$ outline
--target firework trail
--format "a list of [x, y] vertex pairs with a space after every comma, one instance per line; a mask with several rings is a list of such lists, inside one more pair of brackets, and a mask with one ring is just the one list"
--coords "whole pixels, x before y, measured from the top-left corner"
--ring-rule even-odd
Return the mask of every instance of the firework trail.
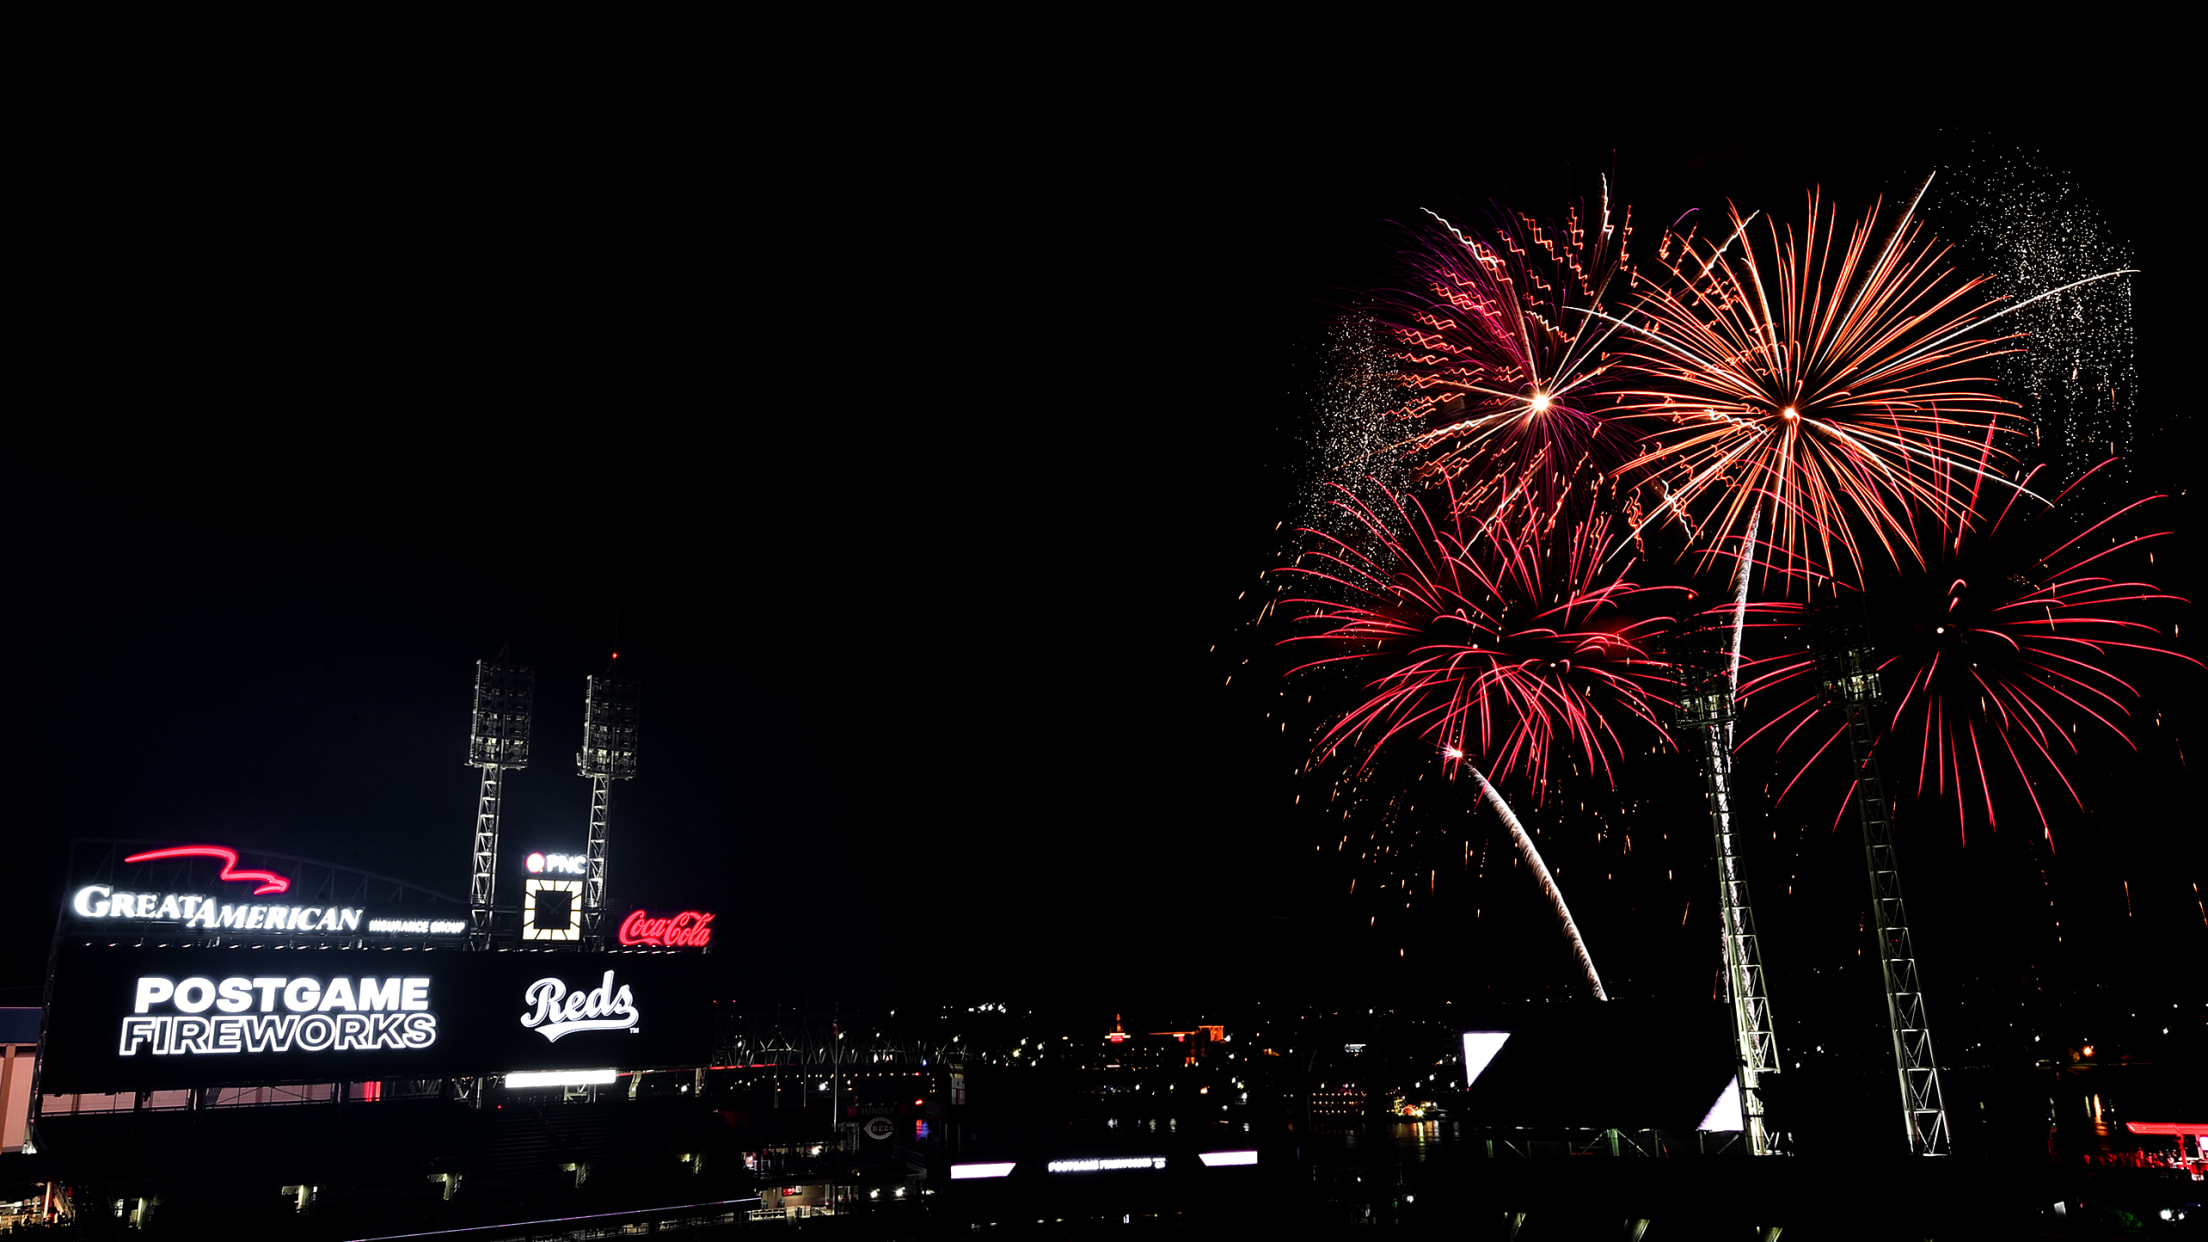
[[1596, 995], [1606, 995], [1560, 891], [1518, 820], [1470, 755], [1483, 755], [1497, 779], [1521, 771], [1543, 797], [1551, 752], [1573, 750], [1614, 784], [1610, 760], [1620, 749], [1610, 712], [1661, 728], [1655, 713], [1672, 678], [1643, 646], [1671, 617], [1636, 615], [1654, 597], [1684, 588], [1644, 588], [1603, 567], [1611, 547], [1607, 517], [1569, 520], [1561, 504], [1539, 513], [1508, 498], [1486, 519], [1470, 518], [1444, 489], [1444, 518], [1437, 520], [1420, 501], [1379, 487], [1380, 503], [1372, 504], [1345, 488], [1335, 504], [1349, 520], [1344, 536], [1306, 530], [1311, 545], [1287, 572], [1328, 590], [1332, 597], [1283, 600], [1307, 630], [1286, 643], [1317, 642], [1332, 652], [1290, 670], [1292, 674], [1329, 668], [1368, 675], [1361, 696], [1318, 740], [1324, 755], [1354, 749], [1368, 762], [1391, 740], [1413, 738], [1442, 750], [1450, 777], [1470, 770], [1544, 889]]
[[[1573, 949], [1575, 958], [1597, 1001], [1607, 1001], [1607, 995], [1597, 971], [1559, 887], [1551, 875], [1534, 844], [1515, 814], [1493, 786], [1477, 768], [1466, 763], [1465, 767], [1477, 782], [1484, 796], [1502, 819], [1511, 834], [1514, 843], [1548, 898]], [[1462, 761], [1462, 752], [1446, 752], [1452, 760]]]
[[1584, 465], [1613, 465], [1624, 453], [1615, 435], [1605, 435], [1604, 353], [1620, 328], [1594, 314], [1629, 285], [1630, 212], [1613, 217], [1606, 179], [1600, 201], [1588, 218], [1576, 206], [1558, 227], [1521, 214], [1508, 217], [1491, 229], [1465, 231], [1430, 211], [1431, 223], [1413, 229], [1418, 247], [1408, 255], [1414, 288], [1385, 295], [1383, 306], [1393, 337], [1395, 374], [1405, 397], [1389, 414], [1401, 432], [1390, 450], [1426, 478], [1450, 479], [1461, 502], [1478, 508], [1490, 491], [1532, 489], [1540, 500]]
[[[1939, 543], [1934, 563], [1883, 597], [1880, 671], [1892, 702], [1878, 746], [1900, 749], [1917, 771], [1914, 795], [1952, 801], [1964, 837], [1977, 807], [1994, 826], [1996, 773], [2013, 773], [2052, 847], [2051, 827], [2032, 780], [2033, 768], [2051, 772], [2077, 806], [2085, 805], [2063, 764], [2078, 753], [2077, 727], [2090, 720], [2136, 750], [2122, 723], [2141, 694], [2113, 665], [2141, 654], [2201, 662], [2155, 643], [2161, 632], [2132, 614], [2144, 605], [2183, 601], [2149, 583], [2114, 576], [2109, 560], [2171, 533], [2112, 534], [2160, 496], [2138, 499], [2073, 532], [2042, 533], [2062, 512], [2013, 495], [1997, 498], [1981, 493], [1972, 499], [1981, 517]], [[1805, 733], [1818, 718], [1821, 696], [1814, 693], [1784, 706], [1757, 733], [1776, 732], [1780, 751], [1815, 744], [1780, 795], [1785, 796], [1840, 734]], [[1781, 691], [1815, 670], [1805, 654], [1765, 660], [1743, 695]], [[2095, 472], [2089, 470], [2055, 499], [2068, 500]]]

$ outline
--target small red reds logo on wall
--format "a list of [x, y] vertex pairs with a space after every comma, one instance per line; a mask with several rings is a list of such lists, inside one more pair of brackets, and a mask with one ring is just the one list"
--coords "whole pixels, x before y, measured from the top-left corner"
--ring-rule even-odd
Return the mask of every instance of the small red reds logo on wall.
[[618, 929], [618, 942], [625, 946], [642, 945], [673, 948], [704, 948], [709, 944], [714, 914], [689, 911], [663, 918], [650, 917], [645, 910], [636, 910], [623, 920]]

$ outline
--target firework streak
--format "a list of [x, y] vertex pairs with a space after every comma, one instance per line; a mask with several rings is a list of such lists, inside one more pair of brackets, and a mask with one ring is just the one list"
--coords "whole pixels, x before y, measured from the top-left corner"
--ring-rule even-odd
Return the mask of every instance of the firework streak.
[[1606, 1001], [1607, 996], [1593, 962], [1559, 887], [1554, 880], [1528, 834], [1506, 802], [1476, 767], [1465, 765], [1466, 769], [1478, 783], [1482, 792], [1509, 829], [1514, 843], [1547, 896], [1572, 947], [1577, 961], [1596, 999]]

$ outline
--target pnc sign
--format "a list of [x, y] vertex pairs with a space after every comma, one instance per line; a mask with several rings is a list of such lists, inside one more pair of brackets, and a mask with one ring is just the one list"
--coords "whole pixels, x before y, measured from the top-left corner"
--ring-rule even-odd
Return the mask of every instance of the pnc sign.
[[532, 852], [525, 858], [525, 867], [531, 875], [543, 874], [587, 875], [587, 856]]

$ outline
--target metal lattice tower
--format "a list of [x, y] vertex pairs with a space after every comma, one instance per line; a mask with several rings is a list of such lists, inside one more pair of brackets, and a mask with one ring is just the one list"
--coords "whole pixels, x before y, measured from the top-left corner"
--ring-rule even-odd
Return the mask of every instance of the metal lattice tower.
[[636, 682], [613, 677], [610, 672], [588, 678], [583, 745], [577, 756], [579, 774], [592, 780], [581, 924], [583, 947], [592, 951], [602, 947], [605, 918], [605, 892], [612, 781], [634, 779], [637, 768], [637, 730], [641, 692]]
[[[1730, 681], [1721, 656], [1715, 664], [1696, 667], [1695, 659], [1680, 662], [1685, 687], [1678, 704], [1676, 722], [1681, 731], [1690, 734], [1699, 753], [1714, 832], [1728, 987], [1733, 1012], [1740, 1102], [1745, 1140], [1752, 1155], [1778, 1154], [1778, 1135], [1766, 1128], [1763, 1080], [1780, 1072], [1780, 1061], [1746, 877], [1738, 858], [1732, 790], [1732, 740], [1735, 709]], [[1703, 661], [1717, 654], [1706, 641], [1688, 649]]]
[[489, 948], [492, 932], [500, 814], [504, 771], [524, 768], [528, 763], [533, 701], [533, 669], [504, 662], [507, 654], [502, 650], [498, 662], [478, 661], [468, 763], [482, 769], [469, 888], [471, 949]]
[[1844, 712], [1852, 757], [1856, 766], [1856, 802], [1863, 830], [1872, 905], [1906, 1134], [1912, 1155], [1937, 1156], [1950, 1154], [1950, 1137], [1929, 1024], [1904, 902], [1888, 806], [1875, 754], [1871, 712], [1884, 700], [1874, 655], [1855, 633], [1843, 629], [1819, 651], [1825, 694]]

